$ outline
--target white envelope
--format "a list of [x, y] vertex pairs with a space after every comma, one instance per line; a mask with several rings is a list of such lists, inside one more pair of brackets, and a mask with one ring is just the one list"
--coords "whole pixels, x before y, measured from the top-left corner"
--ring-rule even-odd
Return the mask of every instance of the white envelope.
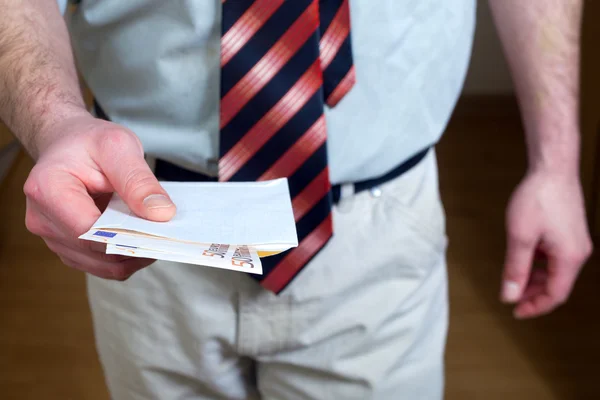
[[178, 208], [176, 216], [170, 222], [152, 222], [136, 216], [132, 213], [124, 202], [117, 194], [113, 195], [108, 207], [91, 229], [79, 238], [107, 243], [114, 242], [93, 234], [97, 230], [137, 235], [149, 235], [181, 242], [201, 244], [220, 243], [234, 245], [246, 245], [260, 252], [280, 252], [299, 246], [287, 179], [282, 178], [269, 181], [255, 182], [160, 182]]

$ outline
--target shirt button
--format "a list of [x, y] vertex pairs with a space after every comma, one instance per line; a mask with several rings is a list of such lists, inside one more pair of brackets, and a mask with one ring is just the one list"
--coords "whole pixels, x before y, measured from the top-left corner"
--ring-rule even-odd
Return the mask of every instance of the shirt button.
[[376, 186], [372, 188], [371, 187], [370, 192], [372, 197], [377, 198], [381, 197], [382, 193], [382, 190], [378, 187]]

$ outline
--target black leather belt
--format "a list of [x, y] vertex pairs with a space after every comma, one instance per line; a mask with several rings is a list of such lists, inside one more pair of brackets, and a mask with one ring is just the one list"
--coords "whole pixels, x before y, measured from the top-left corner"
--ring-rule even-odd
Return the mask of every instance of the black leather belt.
[[[355, 182], [350, 182], [354, 188], [354, 193], [357, 193], [374, 188], [394, 179], [398, 177], [411, 169], [424, 159], [431, 147], [427, 147], [382, 176], [376, 178]], [[217, 181], [217, 177], [211, 177], [207, 175], [188, 170], [161, 159], [157, 159], [154, 172], [158, 179], [166, 181], [183, 181], [194, 182], [199, 181], [204, 182]], [[342, 184], [337, 184], [332, 187], [333, 202], [338, 203], [341, 197]], [[95, 111], [98, 118], [109, 120], [108, 116], [96, 102], [94, 104]]]
[[[352, 182], [354, 189], [354, 193], [357, 193], [377, 187], [400, 176], [408, 171], [418, 164], [422, 160], [424, 159], [430, 149], [429, 147], [411, 157], [389, 172], [377, 178], [370, 179], [356, 182]], [[333, 202], [337, 204], [341, 196], [341, 189], [342, 185], [337, 184], [332, 187]]]

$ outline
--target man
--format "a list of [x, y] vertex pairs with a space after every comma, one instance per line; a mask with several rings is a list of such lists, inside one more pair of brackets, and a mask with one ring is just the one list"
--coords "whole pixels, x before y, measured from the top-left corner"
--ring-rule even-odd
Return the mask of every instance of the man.
[[[114, 399], [249, 399], [434, 399], [443, 397], [443, 351], [447, 326], [444, 214], [438, 193], [434, 148], [453, 109], [467, 68], [474, 24], [475, 0], [321, 0], [132, 1], [82, 0], [67, 18], [71, 37], [54, 0], [0, 1], [0, 115], [37, 162], [25, 186], [28, 229], [41, 237], [65, 264], [87, 273], [98, 348], [111, 393]], [[507, 214], [508, 244], [501, 299], [516, 304], [515, 315], [524, 319], [549, 313], [568, 298], [580, 268], [591, 252], [578, 173], [578, 65], [581, 0], [490, 0], [522, 108], [529, 152], [529, 169], [513, 196]], [[98, 219], [108, 193], [118, 192], [138, 216], [167, 222], [177, 210], [157, 180], [253, 180], [289, 176], [301, 246], [288, 254], [265, 258], [267, 272], [260, 282], [240, 273], [179, 264], [111, 256], [76, 238]], [[71, 51], [95, 97], [94, 116], [85, 108]], [[532, 259], [538, 250], [548, 258], [548, 269], [532, 272]]]

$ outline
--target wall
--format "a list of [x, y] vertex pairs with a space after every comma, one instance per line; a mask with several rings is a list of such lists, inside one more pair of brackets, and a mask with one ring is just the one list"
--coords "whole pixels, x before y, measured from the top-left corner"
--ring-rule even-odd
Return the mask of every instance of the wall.
[[479, 0], [477, 14], [477, 26], [470, 69], [465, 84], [464, 93], [469, 95], [476, 94], [508, 94], [512, 92], [512, 85], [511, 78], [504, 57], [488, 5], [487, 0]]

